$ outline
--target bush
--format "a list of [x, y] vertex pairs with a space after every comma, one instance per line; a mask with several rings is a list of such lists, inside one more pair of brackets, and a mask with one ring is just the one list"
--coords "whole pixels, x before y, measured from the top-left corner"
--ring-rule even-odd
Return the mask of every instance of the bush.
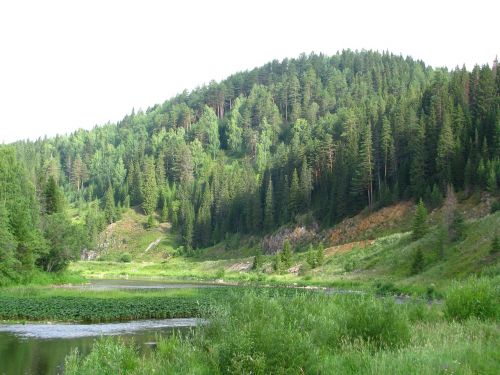
[[481, 278], [471, 278], [462, 283], [455, 282], [447, 294], [445, 300], [445, 316], [450, 320], [462, 321], [472, 318], [476, 318], [481, 320], [492, 319], [498, 317], [500, 307], [498, 290], [495, 290], [494, 283], [491, 279]]
[[490, 249], [490, 254], [496, 254], [500, 252], [500, 241], [498, 236], [496, 235], [495, 235], [492, 241]]
[[424, 266], [424, 258], [422, 250], [420, 248], [415, 252], [414, 259], [412, 264], [412, 268], [411, 273], [415, 275], [419, 273], [423, 270]]
[[347, 313], [344, 328], [344, 338], [350, 341], [361, 340], [369, 344], [378, 349], [399, 347], [404, 345], [409, 342], [410, 336], [410, 330], [408, 320], [406, 315], [397, 309], [393, 298], [379, 299], [368, 297], [370, 298], [351, 299], [349, 303], [346, 307]]
[[124, 253], [122, 254], [121, 255], [119, 259], [121, 261], [119, 262], [128, 263], [132, 261], [131, 255], [128, 253]]
[[498, 211], [500, 211], [500, 201], [496, 201], [492, 203], [490, 211], [491, 213], [492, 214]]

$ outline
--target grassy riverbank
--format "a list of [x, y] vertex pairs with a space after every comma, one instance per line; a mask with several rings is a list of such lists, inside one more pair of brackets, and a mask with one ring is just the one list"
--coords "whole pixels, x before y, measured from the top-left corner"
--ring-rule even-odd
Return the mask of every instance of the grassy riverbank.
[[328, 296], [323, 294], [284, 296], [261, 296], [252, 291], [231, 297], [210, 314], [210, 324], [199, 327], [188, 337], [177, 336], [161, 339], [158, 344], [158, 350], [146, 358], [141, 357], [132, 345], [109, 339], [100, 341], [89, 356], [82, 358], [75, 353], [67, 359], [66, 374], [112, 374], [118, 371], [123, 374], [178, 373], [201, 374], [301, 374], [329, 373], [358, 374], [429, 374], [444, 373], [467, 374], [498, 374], [500, 367], [499, 289], [491, 279], [473, 280], [452, 287], [443, 304], [429, 304], [422, 302], [396, 304], [393, 298], [378, 298], [368, 295], [340, 295]]
[[[252, 288], [226, 286], [222, 287], [209, 287], [197, 288], [194, 283], [192, 288], [148, 290], [107, 290], [77, 289], [61, 287], [57, 288], [35, 287], [17, 287], [0, 289], [0, 320], [11, 322], [40, 321], [82, 322], [93, 323], [136, 320], [141, 319], [158, 319], [204, 317], [215, 307], [222, 304], [230, 295], [236, 295]], [[283, 295], [293, 295], [301, 291], [287, 288], [259, 288], [255, 293], [266, 296]]]

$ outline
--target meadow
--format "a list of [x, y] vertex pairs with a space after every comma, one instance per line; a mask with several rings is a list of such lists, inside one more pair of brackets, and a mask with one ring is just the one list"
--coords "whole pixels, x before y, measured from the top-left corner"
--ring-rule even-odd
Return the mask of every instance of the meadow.
[[[159, 339], [156, 351], [146, 357], [141, 356], [133, 344], [110, 339], [103, 339], [96, 343], [91, 354], [83, 358], [76, 351], [66, 359], [66, 374], [174, 374], [178, 373], [201, 374], [388, 374], [497, 374], [500, 370], [499, 290], [497, 280], [487, 279], [469, 279], [462, 283], [456, 283], [449, 289], [443, 303], [435, 304], [414, 300], [399, 305], [393, 297], [376, 297], [372, 295], [335, 295], [298, 293], [294, 295], [262, 295], [253, 291], [229, 295], [225, 301], [208, 313], [209, 324], [197, 327], [189, 334]], [[477, 299], [473, 290], [480, 291]]]

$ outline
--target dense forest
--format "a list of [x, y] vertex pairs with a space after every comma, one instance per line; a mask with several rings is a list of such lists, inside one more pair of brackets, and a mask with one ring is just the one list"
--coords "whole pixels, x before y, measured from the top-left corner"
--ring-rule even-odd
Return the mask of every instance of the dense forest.
[[90, 131], [79, 130], [70, 135], [0, 146], [0, 277], [15, 279], [27, 271], [38, 268], [48, 271], [59, 271], [84, 248], [93, 248], [98, 234], [106, 225], [118, 220], [123, 207], [140, 207], [155, 226], [155, 220], [170, 221], [180, 234], [187, 254], [218, 242], [231, 233], [263, 235], [289, 223], [307, 223], [314, 220], [326, 227], [365, 208], [374, 210], [401, 199], [420, 198], [430, 207], [439, 206], [448, 186], [468, 192], [479, 190], [497, 191], [500, 184], [500, 78], [496, 64], [449, 70], [429, 68], [423, 62], [386, 53], [344, 51], [333, 56], [313, 55], [273, 62], [182, 94], [144, 111], [134, 111], [117, 123], [97, 127]]

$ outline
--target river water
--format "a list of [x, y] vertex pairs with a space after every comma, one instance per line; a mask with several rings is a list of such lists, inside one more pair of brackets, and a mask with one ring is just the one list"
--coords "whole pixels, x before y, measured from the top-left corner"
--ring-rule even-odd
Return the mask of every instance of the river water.
[[[21, 324], [0, 324], [0, 375], [48, 375], [63, 374], [65, 357], [75, 349], [84, 356], [89, 353], [96, 339], [102, 336], [111, 336], [119, 337], [126, 341], [133, 341], [141, 352], [146, 353], [154, 347], [153, 343], [161, 336], [170, 335], [173, 331], [186, 330], [200, 323], [200, 319], [166, 319], [164, 320], [147, 320], [100, 324], [33, 323]], [[144, 292], [150, 290], [184, 288], [196, 288], [205, 286], [186, 284], [171, 284], [150, 281], [124, 280], [99, 280], [83, 286], [72, 286], [78, 288], [98, 290], [126, 289]]]

